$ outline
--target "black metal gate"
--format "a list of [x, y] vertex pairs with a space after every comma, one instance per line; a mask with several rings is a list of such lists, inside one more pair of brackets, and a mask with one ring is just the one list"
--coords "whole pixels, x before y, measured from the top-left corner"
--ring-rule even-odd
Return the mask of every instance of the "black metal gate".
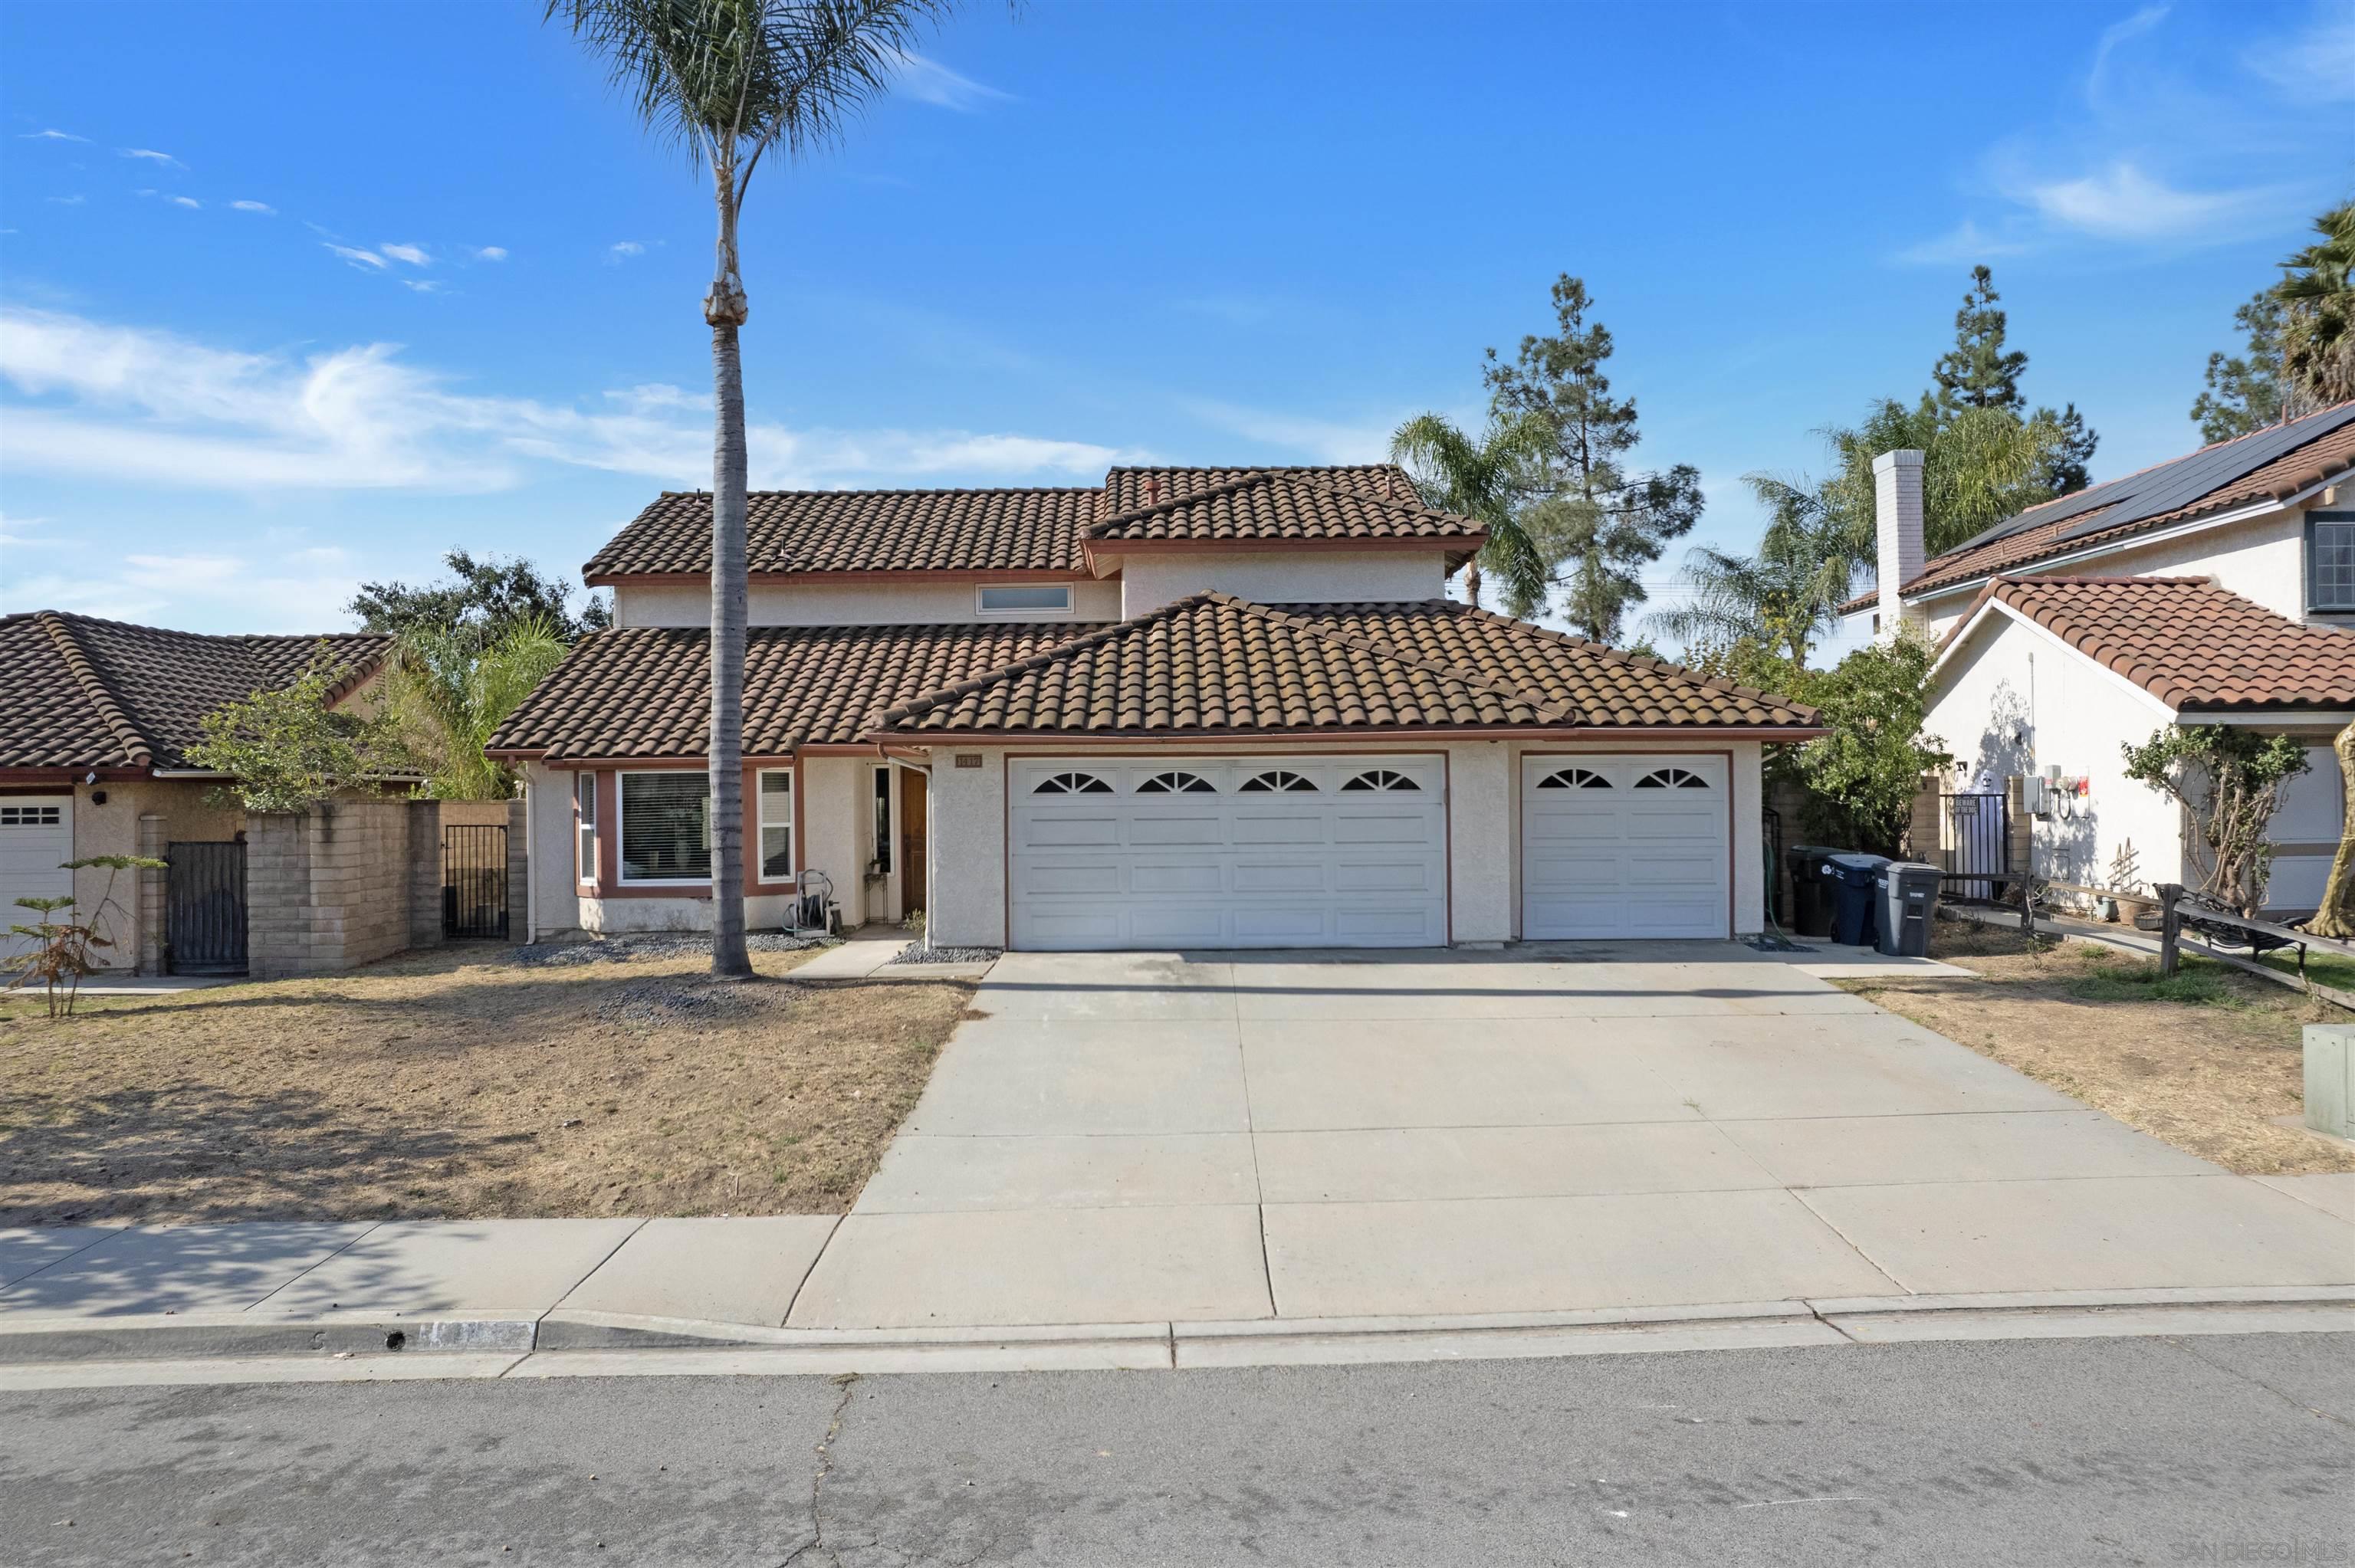
[[503, 938], [508, 936], [506, 878], [506, 827], [498, 824], [447, 825], [442, 830], [442, 899], [444, 937], [455, 938]]
[[1955, 880], [1976, 872], [1998, 875], [2009, 873], [2006, 796], [1996, 792], [1965, 792], [1945, 796], [1948, 841], [1945, 856], [1945, 887], [1951, 896], [1987, 900], [1994, 897], [1994, 883], [1987, 880]]
[[244, 974], [248, 968], [246, 844], [235, 842], [169, 842], [166, 852], [166, 966], [172, 973], [205, 975]]

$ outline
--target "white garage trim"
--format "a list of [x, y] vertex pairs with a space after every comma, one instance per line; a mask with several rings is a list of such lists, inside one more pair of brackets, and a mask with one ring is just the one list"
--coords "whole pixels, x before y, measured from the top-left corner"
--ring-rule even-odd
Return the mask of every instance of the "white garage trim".
[[16, 898], [72, 896], [74, 874], [61, 866], [73, 858], [73, 797], [69, 792], [52, 795], [0, 795], [0, 956], [13, 956], [35, 947], [31, 939], [6, 934], [9, 926], [37, 924], [36, 912], [16, 906]]
[[[1636, 752], [1526, 752], [1520, 761], [1518, 840], [1520, 868], [1520, 929], [1523, 939], [1595, 939], [1619, 937], [1727, 938], [1735, 926], [1734, 768], [1730, 750], [1673, 750]], [[1698, 819], [1689, 807], [1681, 815], [1687, 829], [1705, 821], [1718, 842], [1681, 856], [1685, 895], [1663, 888], [1646, 866], [1658, 865], [1668, 840], [1631, 841], [1629, 811], [1648, 804], [1679, 807], [1689, 796], [1713, 794], [1719, 808]], [[1573, 852], [1541, 848], [1549, 840], [1540, 830], [1606, 809], [1611, 812], [1610, 834], [1593, 839], [1583, 867], [1572, 864]], [[1576, 769], [1593, 776], [1593, 789], [1541, 790], [1541, 780]], [[1666, 787], [1657, 796], [1639, 797], [1623, 793], [1665, 770], [1689, 788]], [[1587, 890], [1609, 903], [1587, 903]], [[1582, 918], [1582, 902], [1595, 913]]]
[[1005, 764], [1006, 930], [1009, 948], [1059, 949], [1444, 945], [1449, 938], [1449, 762], [1444, 752], [1100, 752], [1011, 758]]

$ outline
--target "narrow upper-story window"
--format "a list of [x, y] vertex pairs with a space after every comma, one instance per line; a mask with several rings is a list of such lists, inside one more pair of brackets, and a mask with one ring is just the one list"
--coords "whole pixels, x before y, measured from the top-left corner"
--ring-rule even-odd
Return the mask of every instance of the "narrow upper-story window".
[[760, 880], [768, 883], [792, 882], [794, 874], [793, 846], [794, 774], [788, 769], [764, 769], [759, 773], [757, 792], [760, 863]]
[[2355, 612], [2355, 512], [2309, 514], [2307, 527], [2307, 609], [2314, 611]]
[[887, 767], [872, 769], [872, 820], [873, 865], [878, 873], [888, 874], [892, 869], [891, 797], [891, 769]]
[[977, 612], [983, 616], [1063, 616], [1072, 614], [1074, 599], [1072, 584], [1053, 584], [988, 585], [978, 588]]

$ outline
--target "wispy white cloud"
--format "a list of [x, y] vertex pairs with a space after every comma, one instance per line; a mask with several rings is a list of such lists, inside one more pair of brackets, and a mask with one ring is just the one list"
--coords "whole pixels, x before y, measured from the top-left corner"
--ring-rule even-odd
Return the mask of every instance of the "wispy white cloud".
[[301, 547], [250, 556], [214, 551], [176, 554], [131, 554], [105, 563], [78, 562], [72, 570], [29, 575], [8, 583], [8, 601], [14, 607], [41, 606], [133, 621], [216, 620], [257, 631], [304, 632], [320, 630], [357, 592], [360, 576], [349, 553], [338, 547]]
[[325, 248], [354, 266], [365, 270], [383, 270], [388, 269], [389, 263], [385, 258], [370, 250], [327, 241], [323, 243]]
[[19, 139], [32, 139], [75, 143], [87, 143], [89, 138], [54, 129], [45, 129], [40, 131], [22, 133]]
[[231, 201], [229, 205], [233, 210], [267, 216], [277, 216], [277, 209], [268, 204], [255, 200], [241, 199]]
[[[711, 446], [709, 397], [655, 383], [608, 395], [589, 408], [453, 392], [445, 378], [401, 362], [393, 344], [363, 344], [299, 360], [220, 349], [182, 337], [54, 313], [0, 310], [0, 386], [12, 394], [0, 422], [0, 465], [19, 471], [102, 477], [115, 482], [235, 493], [392, 489], [448, 493], [497, 492], [524, 482], [536, 463], [631, 473], [674, 486], [708, 482]], [[1006, 431], [809, 429], [755, 422], [748, 432], [754, 483], [809, 489], [863, 482], [980, 482], [1031, 477], [1082, 478], [1146, 455], [1101, 444]]]
[[172, 195], [164, 198], [168, 204], [192, 210], [201, 210], [202, 204], [198, 199], [178, 195]]
[[120, 155], [126, 158], [149, 161], [166, 166], [176, 168], [186, 167], [176, 158], [163, 152], [142, 148], [126, 148], [118, 150]]
[[2105, 28], [2101, 35], [2086, 78], [2085, 93], [2089, 101], [2098, 101], [2103, 94], [2107, 70], [2113, 53], [2121, 46], [2157, 28], [2170, 13], [2167, 5], [2155, 5], [2144, 7], [2126, 18]]
[[55, 196], [45, 198], [49, 203], [63, 206], [80, 206], [86, 203], [87, 197], [80, 193], [67, 196]]
[[2028, 185], [2024, 194], [2030, 205], [2055, 225], [2101, 238], [2131, 240], [2174, 239], [2202, 234], [2277, 206], [2288, 192], [2277, 185], [2201, 191], [2179, 189], [2150, 176], [2131, 163], [2120, 162], [2088, 175]]
[[607, 256], [610, 261], [618, 261], [641, 256], [645, 253], [646, 246], [640, 241], [625, 240], [614, 243], [608, 247]]
[[411, 265], [421, 267], [430, 265], [431, 258], [421, 247], [411, 244], [387, 243], [379, 246], [378, 250], [385, 257]]
[[407, 289], [422, 293], [432, 293], [445, 291], [443, 284], [432, 280], [403, 279], [400, 280]]
[[1967, 217], [1946, 234], [1898, 250], [1896, 260], [1908, 264], [1967, 265], [2021, 253], [2032, 248], [2027, 240], [1989, 232]]
[[1386, 458], [1391, 433], [1407, 416], [1406, 410], [1391, 417], [1343, 421], [1249, 407], [1214, 399], [1187, 397], [1180, 405], [1191, 415], [1208, 424], [1293, 456], [1321, 463], [1379, 462]]
[[2322, 0], [2309, 24], [2288, 34], [2264, 39], [2242, 53], [2242, 65], [2293, 103], [2308, 104], [2355, 102], [2355, 0]]
[[900, 55], [895, 74], [895, 90], [921, 102], [964, 112], [975, 111], [994, 102], [1014, 101], [1014, 95], [970, 79], [928, 58], [904, 51]]
[[503, 261], [508, 259], [508, 252], [505, 248], [496, 246], [476, 248], [473, 253], [474, 260], [486, 262], [495, 262]]
[[40, 535], [36, 531], [50, 524], [47, 517], [15, 515], [0, 513], [0, 544], [30, 547], [55, 546], [63, 542], [56, 538]]

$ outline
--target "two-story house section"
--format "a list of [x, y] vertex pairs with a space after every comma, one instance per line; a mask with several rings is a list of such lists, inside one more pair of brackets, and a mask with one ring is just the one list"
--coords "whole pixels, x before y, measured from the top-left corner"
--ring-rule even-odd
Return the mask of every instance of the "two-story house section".
[[2342, 832], [2344, 791], [2330, 738], [2355, 717], [2355, 403], [2348, 403], [2213, 446], [2031, 509], [1932, 559], [1923, 559], [1920, 453], [1893, 452], [1878, 459], [1880, 583], [1898, 585], [1894, 608], [1875, 589], [1842, 608], [1875, 616], [1883, 634], [1910, 623], [1939, 641], [1925, 728], [1956, 756], [1959, 777], [1976, 782], [2055, 772], [2071, 783], [2036, 829], [2038, 874], [2060, 882], [2105, 887], [2124, 865], [2142, 885], [2200, 882], [2198, 863], [2186, 852], [2180, 809], [2169, 798], [2125, 777], [2123, 751], [2170, 724], [2244, 726], [2304, 740], [2311, 766], [2289, 785], [2270, 830], [2275, 851], [2266, 907], [2287, 917], [2313, 911]]
[[[1811, 710], [1450, 600], [1445, 584], [1485, 542], [1478, 524], [1427, 507], [1395, 467], [1114, 470], [1092, 488], [754, 493], [749, 512], [750, 614], [743, 736], [748, 923], [777, 926], [803, 871], [825, 873], [850, 925], [923, 914], [934, 940], [955, 946], [1069, 948], [1485, 945], [1534, 938], [1725, 938], [1764, 926], [1761, 747], [1820, 734]], [[493, 753], [524, 765], [530, 805], [534, 928], [613, 931], [708, 926], [709, 496], [663, 494], [587, 563], [587, 580], [613, 590], [616, 627], [583, 640], [494, 737]]]

